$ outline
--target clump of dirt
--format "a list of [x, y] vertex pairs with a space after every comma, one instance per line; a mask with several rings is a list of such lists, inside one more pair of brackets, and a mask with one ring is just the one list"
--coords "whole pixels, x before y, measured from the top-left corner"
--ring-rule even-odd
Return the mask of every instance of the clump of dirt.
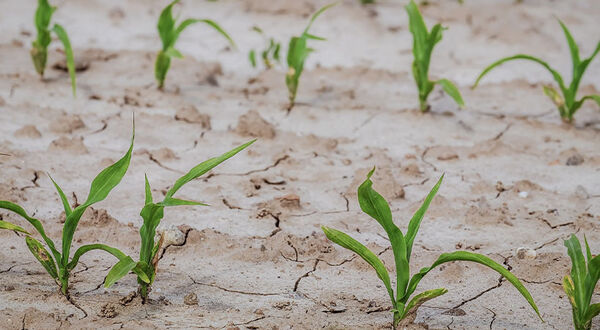
[[261, 117], [259, 113], [254, 110], [250, 110], [245, 114], [239, 117], [238, 122], [236, 129], [237, 133], [243, 136], [257, 137], [262, 138], [271, 139], [275, 137], [275, 130], [274, 126]]
[[48, 148], [48, 151], [53, 152], [59, 151], [63, 151], [68, 152], [74, 154], [83, 154], [88, 153], [88, 149], [86, 147], [83, 142], [83, 137], [74, 137], [70, 138], [65, 136], [61, 136], [51, 142]]
[[194, 124], [198, 124], [204, 129], [211, 130], [211, 117], [207, 114], [200, 113], [197, 108], [193, 105], [186, 105], [177, 109], [175, 116], [175, 120], [179, 120]]
[[67, 115], [65, 114], [55, 119], [50, 123], [49, 127], [52, 132], [60, 134], [70, 134], [79, 129], [86, 128], [84, 123], [79, 115]]
[[26, 125], [21, 128], [15, 131], [13, 135], [20, 138], [38, 139], [42, 136], [38, 129], [37, 129], [35, 125]]

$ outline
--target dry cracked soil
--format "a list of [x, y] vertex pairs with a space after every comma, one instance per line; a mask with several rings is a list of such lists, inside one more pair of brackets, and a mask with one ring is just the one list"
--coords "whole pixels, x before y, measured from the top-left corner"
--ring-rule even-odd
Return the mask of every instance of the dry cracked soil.
[[[501, 56], [524, 52], [540, 56], [565, 73], [571, 69], [568, 48], [554, 16], [560, 17], [571, 29], [586, 57], [597, 43], [600, 1], [577, 1], [430, 1], [421, 9], [428, 24], [440, 21], [448, 28], [432, 59], [431, 76], [449, 78], [458, 84], [467, 105], [461, 110], [437, 88], [431, 95], [431, 112], [419, 113], [417, 94], [411, 74], [411, 40], [403, 1], [383, 1], [364, 7], [356, 1], [344, 1], [316, 22], [313, 32], [329, 40], [313, 44], [318, 51], [310, 55], [300, 86], [297, 106], [286, 114], [285, 68], [251, 69], [247, 59], [247, 50], [263, 46], [263, 39], [249, 30], [254, 24], [282, 41], [302, 31], [309, 15], [326, 1], [185, 1], [178, 9], [185, 17], [209, 17], [220, 23], [237, 40], [237, 49], [230, 48], [220, 36], [203, 26], [192, 26], [178, 41], [185, 59], [173, 61], [163, 92], [154, 84], [153, 59], [160, 44], [154, 23], [165, 1], [75, 0], [55, 1], [60, 7], [53, 18], [69, 31], [78, 64], [78, 96], [72, 97], [60, 45], [52, 43], [46, 77], [42, 81], [34, 71], [28, 51], [35, 32], [32, 21], [36, 1], [0, 1], [0, 153], [0, 199], [16, 202], [43, 221], [49, 235], [58, 241], [65, 215], [47, 173], [60, 183], [73, 205], [85, 199], [92, 177], [126, 151], [131, 133], [131, 118], [135, 112], [136, 140], [130, 170], [109, 197], [86, 212], [75, 235], [74, 246], [98, 242], [116, 246], [132, 256], [137, 255], [145, 172], [149, 177], [155, 197], [163, 195], [173, 181], [197, 163], [256, 137], [258, 142], [181, 191], [178, 197], [206, 201], [211, 207], [181, 207], [167, 210], [162, 226], [179, 234], [177, 240], [163, 250], [151, 299], [145, 306], [133, 295], [137, 284], [131, 274], [106, 290], [101, 283], [116, 259], [100, 251], [84, 255], [71, 280], [72, 303], [59, 295], [55, 284], [30, 254], [21, 236], [6, 231], [0, 232], [0, 329], [63, 329], [218, 328], [239, 329], [390, 328], [391, 314], [387, 294], [372, 269], [361, 259], [327, 241], [319, 226], [326, 225], [348, 232], [376, 252], [392, 272], [393, 259], [389, 244], [377, 222], [360, 212], [355, 191], [369, 169], [377, 165], [374, 187], [389, 201], [397, 224], [402, 230], [436, 180], [445, 172], [445, 181], [425, 218], [415, 243], [412, 272], [430, 264], [440, 253], [458, 250], [477, 251], [505, 265], [523, 281], [536, 300], [546, 323], [542, 323], [516, 290], [495, 273], [476, 264], [455, 262], [439, 267], [423, 280], [420, 290], [444, 287], [450, 292], [421, 306], [412, 327], [436, 329], [568, 329], [571, 325], [571, 309], [559, 283], [571, 266], [562, 241], [572, 233], [586, 234], [593, 251], [600, 251], [600, 110], [590, 102], [578, 112], [574, 126], [562, 123], [551, 101], [542, 92], [542, 84], [554, 83], [548, 73], [533, 64], [513, 62], [494, 71], [475, 91], [469, 88], [482, 68]], [[600, 88], [600, 62], [594, 62], [582, 82], [582, 93], [597, 93]], [[3, 210], [0, 217], [27, 227], [25, 222]]]

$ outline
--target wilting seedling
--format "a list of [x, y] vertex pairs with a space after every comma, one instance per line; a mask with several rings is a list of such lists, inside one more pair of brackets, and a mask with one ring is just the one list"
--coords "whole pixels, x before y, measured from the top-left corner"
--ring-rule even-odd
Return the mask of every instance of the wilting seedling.
[[310, 53], [314, 51], [314, 49], [307, 46], [307, 42], [309, 39], [323, 41], [327, 39], [313, 35], [308, 32], [313, 23], [323, 12], [338, 4], [336, 3], [332, 3], [321, 8], [312, 16], [307, 26], [303, 32], [299, 37], [295, 36], [291, 38], [289, 43], [287, 57], [288, 71], [285, 79], [289, 94], [289, 103], [288, 112], [294, 107], [300, 77], [303, 71], [304, 63]]
[[[260, 54], [264, 65], [268, 70], [274, 66], [274, 62], [279, 63], [280, 61], [280, 43], [276, 41], [271, 37], [267, 38], [262, 30], [259, 27], [255, 26], [251, 29], [261, 35], [267, 42], [265, 47]], [[256, 52], [253, 48], [249, 53], [249, 59], [252, 67], [257, 67]]]
[[447, 79], [441, 79], [433, 81], [429, 80], [429, 69], [432, 52], [435, 46], [442, 38], [442, 32], [444, 29], [441, 24], [437, 24], [429, 31], [428, 31], [422, 16], [416, 4], [412, 1], [405, 7], [409, 17], [409, 29], [413, 37], [413, 53], [414, 59], [412, 65], [412, 71], [419, 93], [420, 110], [424, 112], [429, 111], [429, 106], [427, 102], [427, 98], [434, 88], [435, 84], [439, 84], [448, 95], [450, 95], [459, 106], [464, 106], [464, 102], [460, 93], [455, 85]]
[[173, 6], [181, 0], [175, 0], [163, 9], [159, 18], [157, 27], [162, 43], [162, 49], [158, 52], [155, 64], [155, 76], [158, 82], [158, 86], [161, 90], [164, 85], [164, 81], [170, 66], [171, 58], [183, 58], [183, 56], [175, 47], [176, 42], [181, 32], [190, 25], [197, 23], [204, 23], [212, 27], [227, 39], [233, 47], [235, 44], [231, 38], [218, 24], [211, 20], [207, 19], [186, 19], [177, 26], [176, 25], [176, 20], [173, 16], [172, 11]]
[[392, 303], [393, 323], [395, 328], [401, 320], [414, 318], [417, 310], [420, 305], [429, 300], [445, 294], [448, 289], [442, 288], [426, 291], [416, 295], [411, 298], [422, 278], [439, 265], [454, 261], [469, 261], [478, 263], [488, 267], [499, 273], [518, 289], [541, 319], [538, 309], [530, 294], [516, 276], [491, 259], [483, 255], [464, 251], [459, 251], [441, 254], [431, 266], [423, 268], [411, 277], [410, 272], [410, 261], [413, 244], [423, 218], [442, 181], [443, 175], [425, 199], [423, 203], [413, 216], [409, 223], [406, 235], [394, 224], [390, 208], [386, 200], [372, 188], [371, 178], [375, 168], [367, 175], [367, 179], [358, 187], [358, 198], [361, 209], [377, 221], [384, 229], [391, 243], [396, 267], [396, 293], [392, 288], [389, 274], [383, 262], [371, 251], [362, 244], [343, 232], [323, 226], [322, 228], [328, 238], [335, 243], [356, 253], [374, 268], [379, 278], [383, 281]]
[[32, 48], [30, 52], [36, 71], [43, 77], [46, 66], [47, 58], [47, 49], [51, 41], [51, 32], [54, 32], [65, 48], [66, 62], [71, 81], [73, 95], [76, 96], [76, 82], [74, 58], [69, 38], [64, 28], [56, 22], [50, 31], [49, 27], [52, 15], [57, 8], [50, 5], [48, 0], [38, 0], [38, 6], [35, 15], [34, 20], [37, 32], [37, 38], [32, 43]]
[[572, 317], [575, 330], [587, 330], [591, 329], [592, 323], [592, 319], [600, 313], [600, 303], [591, 304], [591, 299], [600, 276], [600, 256], [593, 257], [586, 238], [585, 241], [587, 260], [583, 255], [580, 242], [574, 234], [569, 239], [564, 241], [569, 256], [572, 262], [571, 275], [566, 275], [563, 279], [563, 286], [564, 290], [567, 295], [572, 306]]
[[[146, 301], [157, 272], [157, 264], [159, 260], [159, 255], [163, 241], [162, 237], [155, 243], [156, 229], [163, 217], [165, 207], [185, 205], [207, 205], [198, 202], [178, 199], [173, 197], [176, 192], [187, 183], [199, 177], [252, 144], [256, 141], [254, 140], [235, 148], [230, 151], [201, 163], [193, 168], [186, 174], [178, 179], [174, 184], [167, 192], [163, 200], [156, 203], [153, 200], [150, 186], [147, 176], [145, 182], [145, 204], [140, 213], [144, 223], [140, 229], [141, 243], [139, 262], [135, 262], [130, 256], [121, 259], [110, 271], [105, 280], [105, 286], [109, 287], [132, 270], [138, 275], [139, 290], [138, 291], [144, 302]], [[144, 275], [142, 275], [135, 269], [142, 269]], [[149, 281], [143, 276], [146, 275]]]
[[472, 87], [475, 88], [483, 77], [494, 68], [506, 62], [519, 59], [532, 61], [541, 65], [549, 71], [558, 85], [562, 96], [552, 86], [548, 85], [543, 86], [544, 93], [551, 99], [558, 108], [561, 118], [566, 122], [572, 122], [574, 114], [583, 104], [587, 100], [593, 100], [600, 106], [600, 95], [586, 95], [577, 101], [577, 93], [580, 82], [587, 68], [590, 63], [600, 50], [600, 41], [591, 56], [582, 60], [580, 57], [579, 49], [569, 30], [560, 19], [559, 22], [565, 35], [570, 51], [572, 62], [572, 79], [570, 85], [566, 86], [561, 75], [548, 64], [538, 58], [524, 54], [519, 54], [501, 59], [493, 63], [483, 70]]
[[[0, 229], [6, 229], [24, 233], [27, 246], [31, 252], [47, 271], [59, 286], [62, 294], [69, 297], [69, 279], [70, 273], [77, 265], [81, 256], [87, 252], [94, 250], [103, 250], [115, 256], [120, 260], [127, 256], [121, 251], [103, 244], [93, 244], [81, 246], [74, 254], [71, 259], [70, 254], [73, 238], [79, 222], [83, 214], [88, 207], [105, 199], [113, 188], [117, 186], [126, 172], [130, 162], [133, 146], [133, 136], [131, 144], [126, 154], [119, 160], [99, 173], [92, 182], [87, 199], [84, 203], [72, 209], [64, 193], [57, 183], [51, 178], [54, 185], [62, 202], [66, 218], [62, 233], [62, 252], [58, 251], [53, 241], [47, 236], [41, 221], [28, 215], [22, 207], [9, 201], [0, 201], [0, 209], [5, 209], [13, 212], [22, 217], [32, 225], [42, 238], [46, 247], [39, 241], [31, 236], [25, 229], [5, 221], [0, 221]], [[133, 270], [146, 281], [150, 281], [139, 268]]]

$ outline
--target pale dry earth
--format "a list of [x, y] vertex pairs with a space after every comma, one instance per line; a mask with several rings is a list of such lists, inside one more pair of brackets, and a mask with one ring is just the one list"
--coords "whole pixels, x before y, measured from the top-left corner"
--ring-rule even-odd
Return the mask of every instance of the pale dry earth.
[[[0, 114], [0, 165], [0, 198], [16, 202], [43, 221], [50, 236], [58, 241], [62, 226], [60, 201], [46, 173], [59, 182], [73, 204], [85, 200], [93, 176], [127, 151], [135, 112], [136, 134], [134, 154], [128, 174], [110, 196], [84, 215], [75, 237], [75, 246], [97, 242], [116, 246], [135, 257], [138, 252], [144, 173], [148, 175], [157, 199], [180, 176], [197, 163], [258, 136], [256, 143], [203, 178], [187, 185], [178, 197], [206, 201], [211, 207], [182, 207], [167, 210], [163, 225], [180, 227], [185, 236], [182, 244], [164, 249], [150, 304], [124, 298], [136, 289], [132, 274], [106, 290], [100, 285], [115, 259], [99, 251], [84, 256], [73, 277], [71, 291], [75, 306], [59, 295], [49, 276], [30, 254], [22, 238], [10, 232], [0, 232], [0, 327], [9, 329], [268, 328], [390, 328], [391, 311], [385, 290], [368, 264], [326, 240], [319, 227], [325, 225], [346, 231], [379, 253], [392, 272], [393, 258], [380, 225], [359, 210], [355, 191], [371, 167], [376, 166], [375, 187], [389, 200], [397, 223], [402, 230], [436, 180], [445, 172], [444, 183], [423, 222], [412, 260], [412, 272], [431, 263], [441, 253], [464, 249], [485, 254], [510, 268], [530, 289], [546, 322], [542, 324], [518, 292], [492, 271], [471, 263], [450, 263], [430, 273], [419, 290], [446, 287], [449, 293], [420, 307], [415, 326], [436, 329], [564, 329], [571, 327], [570, 307], [559, 283], [571, 267], [562, 240], [572, 233], [586, 234], [593, 251], [600, 251], [600, 110], [590, 102], [579, 111], [574, 127], [562, 123], [553, 105], [542, 93], [541, 84], [552, 83], [550, 75], [533, 64], [515, 62], [492, 73], [477, 90], [468, 89], [481, 69], [500, 56], [521, 52], [541, 56], [565, 73], [571, 69], [567, 47], [554, 15], [566, 21], [586, 56], [597, 43], [600, 1], [464, 1], [434, 1], [422, 11], [429, 25], [440, 20], [448, 29], [434, 54], [431, 75], [456, 81], [468, 105], [460, 111], [449, 97], [436, 90], [431, 96], [432, 112], [419, 114], [416, 90], [410, 74], [411, 40], [402, 1], [385, 1], [367, 8], [346, 0], [315, 23], [314, 33], [328, 38], [309, 59], [298, 95], [299, 104], [287, 115], [283, 67], [267, 71], [250, 68], [246, 55], [249, 48], [262, 46], [262, 39], [248, 31], [255, 24], [281, 40], [301, 31], [309, 14], [325, 1], [183, 1], [182, 16], [210, 17], [221, 23], [238, 43], [235, 51], [211, 30], [197, 25], [182, 35], [178, 47], [187, 57], [173, 62], [164, 91], [157, 91], [153, 79], [153, 59], [159, 44], [154, 21], [166, 1], [62, 0], [54, 19], [68, 29], [80, 67], [77, 99], [72, 98], [67, 73], [51, 67], [64, 58], [54, 43], [45, 80], [38, 79], [27, 53], [34, 32], [32, 19], [35, 1], [0, 0]], [[582, 92], [600, 91], [600, 62], [594, 62], [582, 83]], [[515, 252], [520, 247], [536, 250], [536, 259], [520, 259]], [[27, 226], [15, 216], [0, 212], [2, 218]]]

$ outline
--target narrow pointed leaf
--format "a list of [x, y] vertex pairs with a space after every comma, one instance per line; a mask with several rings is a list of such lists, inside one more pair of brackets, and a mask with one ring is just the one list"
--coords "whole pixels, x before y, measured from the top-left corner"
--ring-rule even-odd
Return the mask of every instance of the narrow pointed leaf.
[[218, 157], [212, 158], [206, 161], [201, 163], [195, 167], [190, 170], [187, 174], [178, 179], [170, 190], [166, 193], [165, 199], [172, 197], [182, 186], [191, 181], [204, 174], [226, 160], [232, 157], [256, 141], [257, 140], [252, 140], [225, 153]]
[[460, 107], [464, 107], [464, 102], [460, 93], [457, 87], [450, 81], [446, 79], [441, 79], [435, 82], [442, 86], [443, 90], [450, 96], [454, 99], [454, 100]]
[[580, 58], [579, 51], [578, 47], [569, 30], [568, 29], [561, 20], [558, 20], [561, 27], [565, 35], [570, 51], [572, 58], [574, 73], [576, 69], [580, 62]]
[[429, 271], [442, 264], [453, 261], [471, 261], [489, 267], [497, 272], [509, 281], [523, 296], [534, 310], [540, 319], [542, 319], [538, 309], [530, 293], [516, 276], [495, 261], [483, 255], [464, 251], [457, 251], [452, 253], [445, 253], [439, 256], [437, 260], [430, 267], [426, 267], [420, 270], [419, 273], [415, 274], [411, 280], [408, 288], [407, 295], [412, 294], [420, 281]]
[[144, 282], [149, 283], [150, 281], [147, 275], [142, 271], [137, 262], [135, 262], [130, 256], [126, 256], [117, 263], [112, 267], [105, 279], [104, 286], [107, 288], [111, 287], [115, 283], [130, 272], [137, 268], [136, 273]]
[[57, 191], [62, 202], [65, 213], [65, 216], [68, 217], [72, 212], [71, 206], [70, 205], [63, 191], [60, 187], [50, 175], [48, 174], [49, 177], [53, 183]]
[[405, 239], [406, 243], [406, 257], [409, 262], [410, 260], [412, 249], [413, 244], [421, 224], [423, 218], [425, 214], [428, 209], [430, 204], [437, 193], [445, 175], [442, 175], [438, 181], [431, 190], [423, 202], [421, 206], [415, 213], [411, 219], [409, 223]]
[[303, 34], [307, 34], [310, 28], [314, 22], [322, 13], [338, 4], [338, 2], [336, 2], [324, 6], [320, 8], [317, 12], [313, 14], [308, 24], [303, 33]]
[[412, 312], [416, 312], [417, 309], [424, 303], [430, 300], [440, 296], [448, 292], [448, 290], [444, 288], [435, 289], [426, 291], [419, 294], [412, 298], [405, 308], [401, 319], [407, 315]]
[[575, 300], [578, 306], [586, 306], [587, 304], [585, 301], [586, 292], [585, 288], [586, 266], [585, 259], [581, 249], [581, 244], [575, 235], [571, 235], [569, 239], [564, 241], [564, 245], [566, 246], [568, 254], [572, 261], [571, 278], [573, 282], [574, 294]]
[[153, 201], [151, 188], [149, 182], [147, 175], [145, 175], [145, 205], [147, 204], [151, 204]]
[[65, 267], [68, 263], [71, 245], [76, 228], [81, 217], [87, 208], [92, 205], [105, 199], [113, 188], [117, 186], [127, 171], [131, 158], [135, 133], [135, 125], [134, 123], [130, 147], [124, 156], [115, 163], [101, 171], [92, 182], [90, 188], [87, 200], [81, 205], [74, 209], [72, 213], [66, 219], [63, 228], [63, 236], [62, 249], [63, 253], [61, 262]]
[[374, 268], [378, 276], [384, 284], [387, 290], [394, 307], [396, 306], [394, 295], [391, 285], [389, 274], [382, 261], [372, 252], [362, 244], [343, 232], [327, 227], [323, 226], [321, 227], [328, 239], [337, 244], [356, 253], [357, 254]]
[[210, 205], [206, 204], [200, 202], [185, 200], [174, 198], [170, 197], [172, 198], [166, 198], [161, 202], [156, 205], [167, 207], [172, 206], [194, 205], [201, 206], [208, 206]]
[[558, 72], [553, 69], [545, 62], [539, 59], [529, 55], [522, 54], [518, 54], [513, 56], [504, 58], [497, 61], [486, 67], [478, 77], [475, 82], [472, 88], [476, 88], [476, 87], [481, 79], [494, 68], [506, 62], [514, 60], [527, 60], [532, 61], [541, 65], [549, 71], [552, 75], [554, 79], [558, 84], [563, 93], [567, 90], [566, 89], [562, 77]]
[[405, 239], [399, 228], [393, 223], [392, 216], [388, 203], [381, 195], [372, 188], [371, 177], [376, 169], [374, 167], [367, 175], [367, 179], [358, 187], [358, 198], [361, 209], [366, 213], [379, 222], [386, 232], [390, 240], [394, 256], [397, 274], [397, 294], [400, 295], [405, 291], [409, 278], [409, 265], [407, 257], [407, 249]]
[[235, 42], [233, 40], [230, 35], [215, 22], [211, 20], [207, 19], [185, 19], [177, 28], [175, 33], [177, 37], [178, 37], [181, 32], [188, 26], [192, 24], [199, 23], [204, 23], [208, 25], [213, 28], [228, 40], [231, 45], [235, 48], [236, 46]]
[[23, 233], [29, 235], [31, 234], [26, 231], [26, 230], [19, 226], [5, 221], [0, 220], [0, 229], [5, 229]]
[[56, 264], [48, 252], [40, 242], [33, 238], [27, 235], [26, 239], [26, 243], [29, 249], [34, 256], [42, 265], [46, 270], [54, 279], [58, 279], [58, 274]]
[[55, 24], [52, 30], [55, 32], [59, 39], [62, 43], [65, 49], [66, 61], [67, 66], [71, 81], [73, 96], [76, 96], [76, 79], [74, 57], [69, 38], [66, 32], [62, 26], [58, 24]]

